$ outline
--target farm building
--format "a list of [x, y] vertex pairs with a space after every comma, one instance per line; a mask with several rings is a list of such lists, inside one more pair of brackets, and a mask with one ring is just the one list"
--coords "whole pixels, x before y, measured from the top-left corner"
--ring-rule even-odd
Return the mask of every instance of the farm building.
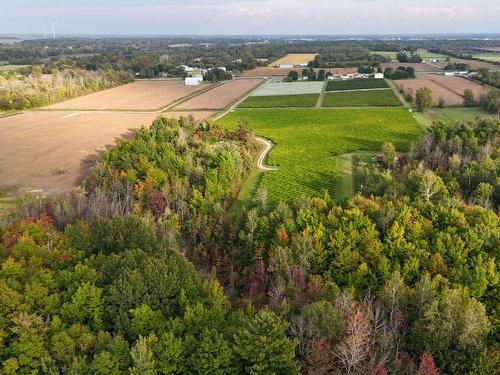
[[444, 74], [446, 76], [467, 76], [469, 72], [467, 71], [461, 71], [455, 70], [457, 71], [445, 71]]
[[353, 79], [354, 78], [354, 74], [350, 73], [345, 73], [343, 74], [339, 77], [343, 80]]
[[180, 65], [181, 69], [182, 67], [184, 71], [187, 72], [191, 72], [195, 70], [195, 68], [187, 66], [188, 65]]
[[185, 85], [190, 86], [198, 85], [202, 83], [203, 81], [203, 76], [201, 75], [195, 75], [197, 76], [190, 77], [186, 77], [185, 80]]

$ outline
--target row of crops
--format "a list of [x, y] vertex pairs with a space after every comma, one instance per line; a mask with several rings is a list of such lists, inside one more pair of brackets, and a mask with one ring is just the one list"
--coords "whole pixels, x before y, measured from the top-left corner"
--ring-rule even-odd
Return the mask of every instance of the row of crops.
[[343, 80], [329, 81], [326, 88], [326, 91], [335, 91], [352, 90], [375, 89], [388, 89], [389, 87], [387, 83], [384, 79], [364, 78], [358, 78], [354, 79], [348, 80]]

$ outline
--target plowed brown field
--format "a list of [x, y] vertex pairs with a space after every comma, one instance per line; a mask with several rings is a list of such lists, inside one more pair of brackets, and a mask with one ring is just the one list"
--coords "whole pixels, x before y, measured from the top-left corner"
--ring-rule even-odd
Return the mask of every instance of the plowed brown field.
[[435, 82], [429, 79], [409, 79], [407, 80], [397, 80], [393, 82], [398, 86], [399, 89], [403, 89], [405, 92], [410, 94], [414, 97], [417, 90], [422, 87], [428, 87], [432, 92], [434, 103], [438, 103], [440, 96], [445, 100], [447, 106], [461, 106], [463, 103], [463, 98], [455, 93], [447, 89]]
[[210, 90], [190, 99], [176, 107], [181, 110], [208, 109], [223, 109], [264, 81], [261, 79], [238, 79], [236, 80], [228, 81]]
[[198, 91], [207, 88], [206, 84], [195, 86], [186, 86], [183, 81], [175, 80], [147, 80], [143, 81], [136, 81], [132, 83], [69, 100], [46, 107], [46, 109], [71, 110], [154, 110], [165, 107], [180, 99]]
[[443, 86], [456, 94], [463, 96], [464, 90], [468, 89], [472, 90], [475, 98], [479, 99], [480, 97], [485, 91], [484, 87], [479, 84], [465, 78], [459, 77], [449, 77], [438, 75], [428, 75], [422, 78], [429, 79]]
[[[121, 139], [132, 136], [142, 125], [148, 126], [159, 114], [151, 113], [122, 113], [76, 112], [53, 111], [49, 112], [31, 112], [9, 117], [0, 118], [0, 188], [14, 188], [29, 185], [34, 189], [49, 193], [69, 191], [80, 183], [105, 150]], [[190, 112], [198, 120], [211, 116], [212, 112]], [[190, 113], [168, 112], [160, 114], [163, 116], [176, 117]]]

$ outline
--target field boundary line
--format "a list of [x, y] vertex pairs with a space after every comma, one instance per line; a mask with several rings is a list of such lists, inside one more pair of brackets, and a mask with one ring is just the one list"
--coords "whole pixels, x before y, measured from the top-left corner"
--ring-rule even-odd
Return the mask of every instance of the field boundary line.
[[323, 101], [325, 96], [325, 92], [327, 85], [327, 81], [324, 81], [324, 83], [320, 94], [317, 100], [315, 108], [321, 108], [322, 106]]
[[434, 64], [433, 64], [424, 60], [424, 63], [429, 65], [440, 69], [440, 70], [444, 70], [443, 69], [441, 66]]
[[412, 107], [410, 102], [409, 104], [404, 98], [397, 88], [397, 86], [390, 80], [385, 81], [388, 83], [390, 89], [392, 89], [396, 96], [400, 101], [403, 106], [409, 109], [413, 108]]
[[198, 96], [211, 90], [224, 84], [225, 81], [221, 81], [219, 82], [211, 85], [203, 89], [199, 90], [180, 98], [169, 104], [165, 106], [161, 107], [156, 110], [156, 112], [160, 112], [159, 113], [168, 111], [181, 104], [186, 101]]
[[21, 114], [26, 113], [23, 111], [13, 111], [15, 112], [4, 113], [0, 114], [0, 118], [5, 118]]
[[228, 106], [226, 110], [219, 114], [214, 117], [213, 118], [214, 121], [217, 121], [232, 111], [240, 104], [249, 97], [260, 87], [268, 81], [265, 79], [258, 85], [254, 88], [255, 89], [250, 90], [239, 98], [234, 101], [233, 103]]
[[447, 87], [442, 83], [435, 80], [431, 78], [427, 78], [431, 81], [442, 87], [448, 91], [449, 91], [463, 98], [464, 93], [463, 92], [461, 93], [456, 92], [453, 90]]

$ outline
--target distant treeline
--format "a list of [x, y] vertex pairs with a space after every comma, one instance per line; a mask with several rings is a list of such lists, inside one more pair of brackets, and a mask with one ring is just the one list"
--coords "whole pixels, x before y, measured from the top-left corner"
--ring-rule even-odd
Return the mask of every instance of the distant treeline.
[[43, 74], [42, 70], [38, 67], [33, 67], [31, 73], [24, 76], [11, 72], [7, 72], [0, 75], [0, 111], [20, 110], [48, 105], [68, 99], [133, 81], [133, 76], [129, 73], [123, 71], [105, 70], [101, 70], [94, 72], [90, 72], [79, 69], [63, 70], [61, 71], [55, 70], [50, 74]]

